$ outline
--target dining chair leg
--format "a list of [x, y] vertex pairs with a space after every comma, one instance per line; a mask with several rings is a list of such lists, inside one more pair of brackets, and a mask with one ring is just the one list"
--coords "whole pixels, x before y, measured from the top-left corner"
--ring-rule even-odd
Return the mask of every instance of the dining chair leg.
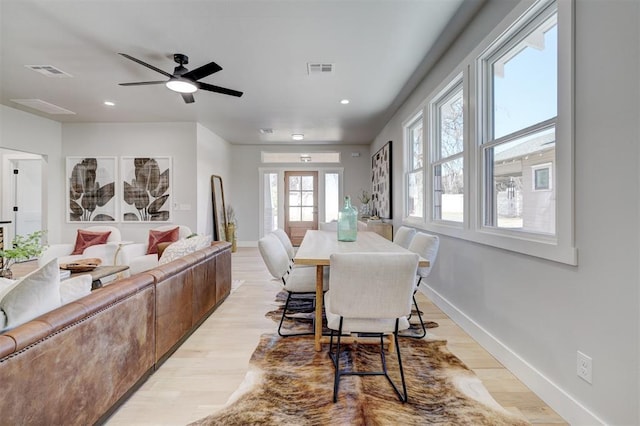
[[287, 299], [286, 301], [278, 328], [278, 334], [282, 337], [300, 336], [307, 335], [311, 335], [315, 334], [313, 332], [297, 333], [287, 334], [283, 334], [281, 330], [284, 320], [287, 315], [287, 312], [289, 304], [291, 300], [292, 296], [293, 293], [289, 292], [288, 293]]
[[341, 342], [342, 328], [343, 319], [341, 316], [340, 320], [338, 333], [337, 340], [337, 344], [336, 353], [332, 352], [334, 330], [331, 331], [331, 336], [329, 353], [332, 360], [334, 364], [334, 381], [333, 402], [336, 404], [339, 387], [340, 376], [341, 376], [339, 363], [340, 353], [340, 346]]

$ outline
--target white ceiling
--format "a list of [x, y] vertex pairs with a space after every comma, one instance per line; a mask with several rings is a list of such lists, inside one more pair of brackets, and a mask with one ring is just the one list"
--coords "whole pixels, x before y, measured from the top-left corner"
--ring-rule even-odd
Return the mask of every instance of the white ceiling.
[[[369, 144], [445, 47], [484, 0], [49, 0], [0, 0], [0, 103], [62, 122], [200, 122], [231, 143], [291, 143], [291, 133], [304, 133], [306, 143]], [[185, 104], [179, 95], [160, 85], [122, 87], [117, 83], [167, 79], [162, 75], [120, 56], [118, 52], [126, 53], [173, 74], [173, 53], [183, 53], [189, 56], [189, 70], [214, 61], [224, 70], [204, 78], [204, 82], [245, 92], [240, 98], [203, 91], [195, 93], [195, 104]], [[71, 111], [76, 115], [49, 115], [18, 105], [10, 99], [40, 99]], [[24, 65], [51, 65], [73, 76], [69, 78], [50, 78], [28, 69]], [[308, 76], [307, 62], [326, 62], [336, 64], [332, 75]], [[259, 128], [273, 128], [273, 134], [262, 135]], [[103, 105], [105, 100], [116, 102], [114, 108]], [[339, 103], [344, 97], [352, 101], [347, 106]]]

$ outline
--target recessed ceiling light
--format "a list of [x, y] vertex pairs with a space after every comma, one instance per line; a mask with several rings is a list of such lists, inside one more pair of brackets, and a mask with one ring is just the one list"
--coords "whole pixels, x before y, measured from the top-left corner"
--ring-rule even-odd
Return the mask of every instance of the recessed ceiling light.
[[259, 131], [262, 134], [273, 134], [273, 129], [271, 128], [260, 128]]
[[302, 134], [292, 134], [292, 139], [297, 141], [302, 140], [304, 139], [304, 135]]
[[104, 105], [109, 106], [115, 106], [115, 103], [111, 101], [104, 101]]
[[347, 99], [343, 99], [339, 102], [344, 105], [349, 104], [350, 101]]

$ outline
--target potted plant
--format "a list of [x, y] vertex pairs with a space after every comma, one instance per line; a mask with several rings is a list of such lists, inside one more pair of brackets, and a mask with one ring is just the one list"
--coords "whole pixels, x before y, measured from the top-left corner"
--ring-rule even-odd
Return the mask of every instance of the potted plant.
[[36, 231], [26, 236], [16, 235], [10, 247], [12, 248], [0, 249], [0, 256], [2, 259], [2, 264], [0, 270], [0, 277], [8, 278], [12, 278], [11, 266], [17, 261], [32, 259], [40, 255], [46, 247], [41, 244], [41, 239], [44, 234], [44, 231]]
[[226, 209], [227, 222], [226, 235], [226, 240], [232, 244], [232, 249], [231, 247], [232, 252], [236, 252], [237, 247], [236, 242], [237, 220], [234, 209], [231, 205], [228, 205]]

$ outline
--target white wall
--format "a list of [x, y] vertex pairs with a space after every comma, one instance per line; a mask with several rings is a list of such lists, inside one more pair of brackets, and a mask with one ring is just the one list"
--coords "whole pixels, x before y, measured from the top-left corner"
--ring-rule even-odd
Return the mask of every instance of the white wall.
[[[95, 123], [85, 124], [67, 123], [62, 125], [62, 156], [56, 166], [64, 170], [65, 156], [172, 156], [172, 204], [181, 209], [172, 211], [172, 223], [189, 226], [194, 232], [197, 228], [197, 214], [198, 202], [197, 198], [198, 174], [193, 172], [197, 169], [197, 131], [195, 123]], [[148, 237], [148, 230], [159, 224], [148, 223], [144, 224], [119, 222], [113, 225], [120, 229], [124, 240], [146, 241]], [[64, 203], [60, 207], [62, 235], [61, 242], [73, 242], [75, 238], [75, 230], [88, 224], [66, 223]], [[55, 183], [64, 189], [64, 177]]]
[[[270, 145], [266, 147], [257, 145], [231, 145], [231, 162], [233, 166], [231, 172], [231, 185], [225, 184], [225, 201], [233, 205], [238, 221], [238, 240], [242, 242], [256, 242], [259, 238], [259, 181], [258, 167], [284, 167], [288, 165], [276, 164], [261, 164], [261, 151], [278, 152], [298, 152], [303, 148], [293, 145]], [[320, 164], [306, 165], [300, 164], [290, 165], [289, 170], [302, 170], [319, 167], [344, 167], [344, 194], [355, 198], [362, 189], [370, 189], [371, 158], [368, 154], [369, 147], [365, 145], [304, 145], [304, 151], [310, 153], [322, 151], [341, 152], [341, 164]], [[361, 157], [352, 157], [351, 152], [359, 152]]]
[[213, 235], [213, 229], [212, 196], [210, 180], [212, 175], [217, 175], [222, 177], [223, 187], [225, 194], [225, 202], [229, 203], [228, 196], [228, 190], [231, 183], [231, 149], [229, 144], [223, 139], [203, 125], [197, 124], [197, 214], [197, 233], [205, 235]]
[[[619, 425], [639, 424], [640, 377], [639, 238], [639, 121], [640, 1], [578, 0], [576, 4], [575, 147], [575, 236], [579, 255], [578, 266], [574, 267], [449, 237], [441, 237], [440, 253], [429, 283], [429, 295], [476, 338], [572, 424], [593, 424], [599, 421]], [[372, 154], [388, 140], [394, 140], [394, 225], [399, 226], [402, 203], [402, 143], [401, 124], [472, 49], [512, 8], [517, 2], [489, 1], [474, 20], [377, 137], [371, 147]], [[578, 349], [593, 358], [593, 383], [589, 384], [576, 376], [576, 353]]]
[[[49, 210], [46, 221], [47, 236], [49, 241], [58, 241], [61, 235], [59, 225], [62, 219], [62, 213], [64, 193], [64, 187], [59, 184], [64, 178], [64, 172], [56, 166], [61, 162], [62, 139], [60, 123], [5, 106], [0, 105], [0, 147], [42, 155], [46, 163], [43, 170], [47, 179], [43, 205], [47, 205]], [[13, 220], [13, 218], [1, 218], [5, 220]]]

